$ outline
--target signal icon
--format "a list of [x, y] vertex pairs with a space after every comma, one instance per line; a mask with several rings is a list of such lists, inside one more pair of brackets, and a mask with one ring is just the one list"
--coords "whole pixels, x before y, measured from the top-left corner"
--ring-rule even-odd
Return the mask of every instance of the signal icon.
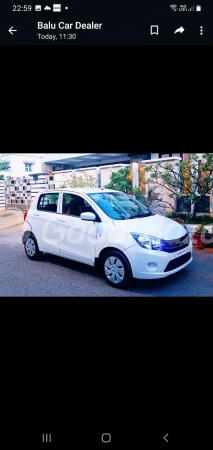
[[177, 5], [173, 4], [169, 6], [171, 7], [170, 8], [175, 11], [177, 10]]

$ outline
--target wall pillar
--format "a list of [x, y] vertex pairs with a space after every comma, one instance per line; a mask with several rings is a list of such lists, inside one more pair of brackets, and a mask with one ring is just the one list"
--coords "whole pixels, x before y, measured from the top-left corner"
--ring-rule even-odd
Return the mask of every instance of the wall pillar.
[[137, 162], [133, 162], [132, 165], [132, 178], [133, 188], [138, 188], [139, 186], [139, 178], [138, 174], [139, 166]]
[[97, 167], [96, 170], [97, 183], [97, 187], [100, 188], [101, 188], [101, 171], [100, 167]]

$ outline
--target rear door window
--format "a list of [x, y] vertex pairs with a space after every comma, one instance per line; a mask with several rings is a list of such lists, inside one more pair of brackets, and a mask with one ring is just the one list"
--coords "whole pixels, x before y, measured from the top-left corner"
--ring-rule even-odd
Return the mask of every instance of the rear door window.
[[59, 193], [52, 193], [48, 194], [42, 194], [39, 198], [37, 209], [40, 211], [48, 212], [57, 213], [57, 209], [59, 197]]

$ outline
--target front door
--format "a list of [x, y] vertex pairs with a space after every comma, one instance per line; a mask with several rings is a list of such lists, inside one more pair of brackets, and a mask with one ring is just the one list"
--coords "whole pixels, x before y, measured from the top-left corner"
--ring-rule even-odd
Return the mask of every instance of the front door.
[[92, 207], [84, 198], [79, 195], [66, 193], [62, 193], [62, 213], [58, 219], [58, 227], [59, 241], [60, 255], [72, 259], [92, 265], [94, 265], [97, 234], [99, 222], [85, 221], [81, 220], [80, 215], [83, 212], [93, 212]]

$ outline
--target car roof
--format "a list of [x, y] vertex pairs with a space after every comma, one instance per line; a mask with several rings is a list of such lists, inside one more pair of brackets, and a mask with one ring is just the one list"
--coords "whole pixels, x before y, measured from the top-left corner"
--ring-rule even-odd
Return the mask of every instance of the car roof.
[[62, 192], [66, 191], [67, 192], [84, 193], [88, 194], [92, 193], [113, 192], [121, 192], [119, 191], [110, 189], [94, 188], [55, 188], [54, 190], [48, 189], [50, 190], [42, 191], [44, 193], [52, 192], [51, 193], [56, 191], [59, 192], [59, 191]]

